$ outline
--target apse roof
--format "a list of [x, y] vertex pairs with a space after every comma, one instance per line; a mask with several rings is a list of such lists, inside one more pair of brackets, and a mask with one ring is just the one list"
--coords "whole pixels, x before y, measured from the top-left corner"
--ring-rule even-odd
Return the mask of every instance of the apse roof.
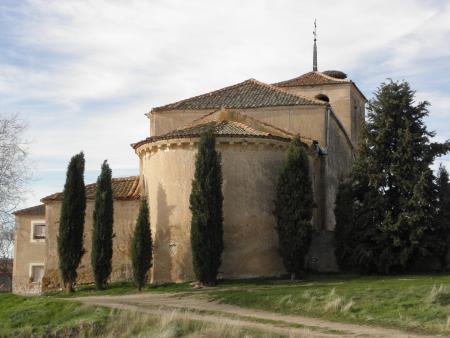
[[135, 149], [144, 144], [162, 140], [181, 138], [186, 138], [199, 137], [202, 133], [211, 128], [213, 129], [215, 135], [225, 137], [246, 137], [269, 138], [286, 141], [293, 137], [293, 134], [281, 129], [255, 119], [245, 114], [226, 109], [220, 109], [220, 110], [207, 114], [185, 126], [161, 135], [150, 137], [131, 145]]

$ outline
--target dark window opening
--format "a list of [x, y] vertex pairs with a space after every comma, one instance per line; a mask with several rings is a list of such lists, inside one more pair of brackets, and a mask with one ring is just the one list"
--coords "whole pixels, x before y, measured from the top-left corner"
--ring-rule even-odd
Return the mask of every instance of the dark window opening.
[[325, 102], [329, 102], [329, 97], [323, 94], [319, 94], [314, 97], [317, 99]]

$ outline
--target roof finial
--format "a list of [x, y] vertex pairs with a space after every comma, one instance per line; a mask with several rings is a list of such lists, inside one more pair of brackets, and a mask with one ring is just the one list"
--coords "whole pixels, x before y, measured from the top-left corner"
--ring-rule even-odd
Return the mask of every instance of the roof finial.
[[316, 42], [317, 38], [317, 29], [316, 20], [315, 18], [314, 25], [314, 29], [313, 33], [314, 39], [313, 56], [313, 71], [317, 71], [318, 70], [317, 65], [317, 46]]

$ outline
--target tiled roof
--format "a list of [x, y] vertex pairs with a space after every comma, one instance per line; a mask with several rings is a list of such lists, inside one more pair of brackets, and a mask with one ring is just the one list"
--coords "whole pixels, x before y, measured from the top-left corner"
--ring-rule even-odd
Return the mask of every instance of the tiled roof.
[[156, 112], [172, 110], [218, 109], [223, 108], [252, 108], [274, 106], [311, 105], [324, 105], [322, 101], [289, 93], [274, 86], [260, 82], [254, 79], [250, 79], [243, 82], [217, 90], [212, 92], [187, 99], [170, 104], [158, 107], [152, 109], [152, 112]]
[[285, 141], [295, 136], [288, 132], [250, 117], [244, 114], [223, 109], [211, 113], [207, 114], [188, 125], [159, 136], [153, 136], [131, 145], [135, 149], [144, 144], [162, 140], [181, 138], [187, 138], [198, 137], [209, 128], [213, 128], [214, 132], [217, 136], [228, 137], [243, 137], [268, 138]]
[[19, 210], [16, 211], [12, 214], [17, 215], [35, 215], [44, 216], [45, 214], [45, 206], [44, 204], [40, 204], [35, 206]]
[[346, 83], [350, 83], [351, 81], [347, 79], [340, 79], [332, 77], [317, 71], [312, 71], [314, 72], [309, 72], [298, 77], [285, 81], [273, 84], [274, 86], [283, 87], [298, 86], [309, 85], [332, 84]]
[[[112, 180], [112, 184], [113, 198], [117, 200], [132, 200], [139, 199], [140, 195], [139, 184], [139, 176], [130, 176], [132, 177], [114, 178]], [[91, 200], [95, 199], [96, 185], [95, 183], [86, 185], [86, 198]], [[58, 201], [63, 199], [63, 192], [59, 192], [43, 198], [41, 201], [43, 202]]]

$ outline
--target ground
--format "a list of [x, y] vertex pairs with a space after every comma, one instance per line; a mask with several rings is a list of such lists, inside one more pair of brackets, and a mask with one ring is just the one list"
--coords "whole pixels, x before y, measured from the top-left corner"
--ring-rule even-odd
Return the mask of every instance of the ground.
[[[135, 336], [140, 332], [147, 332], [142, 336], [161, 337], [164, 330], [164, 337], [219, 337], [223, 336], [236, 337], [287, 337], [426, 337], [436, 334], [450, 336], [448, 321], [450, 310], [450, 276], [428, 276], [355, 277], [347, 276], [313, 276], [303, 281], [295, 282], [275, 280], [237, 281], [222, 282], [218, 287], [197, 290], [188, 284], [169, 285], [146, 288], [144, 292], [138, 294], [130, 284], [115, 285], [107, 290], [99, 292], [90, 287], [83, 287], [68, 299], [63, 293], [55, 293], [42, 297], [26, 298], [9, 295], [0, 297], [0, 331], [33, 325], [36, 333], [70, 327], [96, 327], [98, 336]], [[34, 313], [39, 302], [46, 304], [44, 313]], [[126, 323], [128, 333], [124, 333], [120, 323]], [[118, 335], [111, 335], [111, 330], [121, 333]], [[51, 317], [51, 323], [44, 324]]]

